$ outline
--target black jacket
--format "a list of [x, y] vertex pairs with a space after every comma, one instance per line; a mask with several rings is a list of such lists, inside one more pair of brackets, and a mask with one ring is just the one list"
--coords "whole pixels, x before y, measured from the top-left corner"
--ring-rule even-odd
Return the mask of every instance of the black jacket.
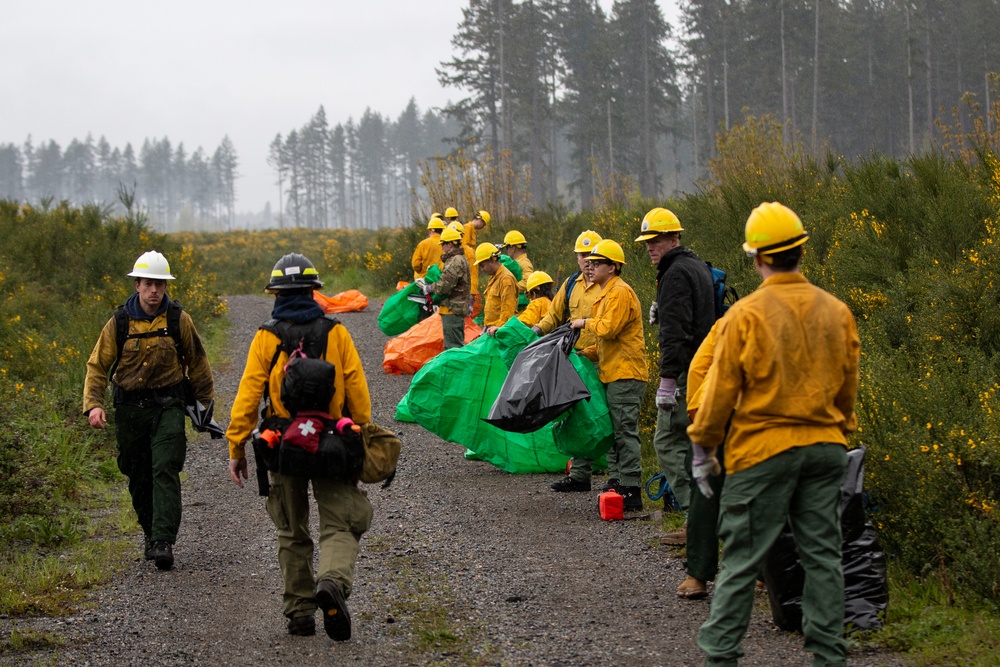
[[662, 257], [658, 266], [657, 284], [660, 360], [660, 377], [676, 379], [681, 373], [686, 373], [695, 352], [715, 322], [715, 302], [712, 276], [707, 264], [689, 249], [679, 245]]

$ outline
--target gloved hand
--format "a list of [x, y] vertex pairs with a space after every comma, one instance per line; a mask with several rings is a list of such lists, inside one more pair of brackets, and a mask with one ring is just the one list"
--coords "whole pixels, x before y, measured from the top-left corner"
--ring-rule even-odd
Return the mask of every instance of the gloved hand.
[[671, 378], [661, 378], [659, 386], [656, 393], [655, 403], [658, 408], [664, 410], [671, 412], [677, 408], [677, 387], [676, 380]]
[[432, 291], [432, 283], [426, 283], [422, 278], [414, 281], [416, 285], [420, 286], [421, 292], [425, 295], [429, 295]]
[[531, 331], [535, 333], [538, 336], [542, 336], [543, 334], [542, 330], [536, 325], [531, 327]]
[[658, 323], [658, 304], [655, 300], [651, 305], [649, 311], [649, 322], [652, 326]]
[[721, 467], [716, 456], [716, 447], [704, 448], [696, 444], [692, 443], [693, 452], [692, 463], [692, 476], [702, 494], [707, 498], [711, 498], [715, 495], [709, 483], [708, 478], [711, 475], [717, 475], [721, 473]]

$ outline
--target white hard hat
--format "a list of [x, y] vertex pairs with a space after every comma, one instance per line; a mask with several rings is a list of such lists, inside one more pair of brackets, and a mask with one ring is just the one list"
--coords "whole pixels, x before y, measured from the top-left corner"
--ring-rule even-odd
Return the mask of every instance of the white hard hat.
[[156, 251], [148, 251], [139, 256], [134, 264], [133, 271], [128, 274], [129, 277], [169, 280], [176, 279], [171, 273], [168, 262], [164, 255]]

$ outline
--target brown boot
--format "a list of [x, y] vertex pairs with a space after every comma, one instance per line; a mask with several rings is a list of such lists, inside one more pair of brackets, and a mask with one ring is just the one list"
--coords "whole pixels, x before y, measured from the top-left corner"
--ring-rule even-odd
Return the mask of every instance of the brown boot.
[[686, 523], [681, 528], [665, 535], [661, 537], [660, 542], [662, 545], [677, 546], [686, 546]]
[[706, 598], [708, 594], [706, 583], [689, 575], [681, 585], [677, 589], [679, 597], [683, 599], [689, 599], [693, 600]]

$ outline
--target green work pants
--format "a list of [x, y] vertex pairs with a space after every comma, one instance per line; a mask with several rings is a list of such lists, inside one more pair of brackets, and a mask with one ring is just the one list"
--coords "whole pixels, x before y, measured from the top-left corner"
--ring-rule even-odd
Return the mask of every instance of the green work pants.
[[[327, 579], [336, 583], [346, 598], [352, 591], [354, 567], [359, 551], [359, 539], [370, 528], [373, 511], [366, 493], [353, 484], [337, 480], [303, 478], [270, 473], [270, 492], [266, 500], [266, 510], [277, 528], [279, 565], [284, 579], [283, 614], [289, 618], [302, 615], [311, 615], [317, 607], [314, 595], [317, 581]], [[314, 544], [309, 529], [309, 488], [310, 482], [318, 508], [320, 529], [319, 538], [320, 554], [318, 572], [314, 574], [313, 565]]]
[[464, 344], [464, 317], [452, 314], [442, 314], [441, 318], [443, 330], [444, 349], [461, 348]]
[[609, 479], [618, 479], [622, 487], [633, 487], [642, 485], [641, 453], [638, 425], [641, 404], [646, 388], [646, 382], [641, 380], [618, 380], [605, 384], [608, 406], [614, 433], [614, 445], [607, 455]]
[[724, 486], [725, 475], [723, 447], [719, 446], [716, 450], [716, 456], [723, 469], [719, 475], [709, 476], [708, 481], [714, 493], [713, 498], [706, 498], [696, 485], [692, 484], [690, 505], [687, 520], [686, 567], [687, 574], [701, 581], [714, 581], [718, 570], [719, 545], [718, 524], [721, 494]]
[[678, 391], [676, 408], [672, 411], [658, 409], [656, 429], [653, 442], [656, 455], [661, 468], [680, 507], [681, 511], [687, 514], [691, 500], [691, 442], [687, 435], [687, 428], [691, 423], [688, 416], [686, 399], [687, 389], [687, 373], [683, 372], [676, 379]]
[[843, 638], [844, 588], [841, 561], [840, 492], [847, 465], [845, 446], [832, 443], [818, 443], [788, 450], [748, 469], [729, 474], [722, 489], [719, 536], [724, 545], [721, 567], [708, 620], [702, 625], [698, 635], [698, 644], [707, 655], [705, 666], [732, 666], [743, 654], [740, 645], [749, 623], [754, 599], [755, 583], [761, 567], [787, 519], [790, 523], [805, 574], [802, 604], [805, 650], [814, 654], [813, 667], [842, 666], [846, 664], [847, 645]]
[[128, 479], [128, 488], [139, 523], [145, 535], [152, 541], [164, 541], [174, 545], [179, 530], [182, 510], [180, 473], [186, 457], [185, 414], [183, 403], [179, 398], [166, 398], [161, 404], [145, 405], [120, 404], [116, 408], [116, 435], [118, 451], [117, 461], [119, 469]]

